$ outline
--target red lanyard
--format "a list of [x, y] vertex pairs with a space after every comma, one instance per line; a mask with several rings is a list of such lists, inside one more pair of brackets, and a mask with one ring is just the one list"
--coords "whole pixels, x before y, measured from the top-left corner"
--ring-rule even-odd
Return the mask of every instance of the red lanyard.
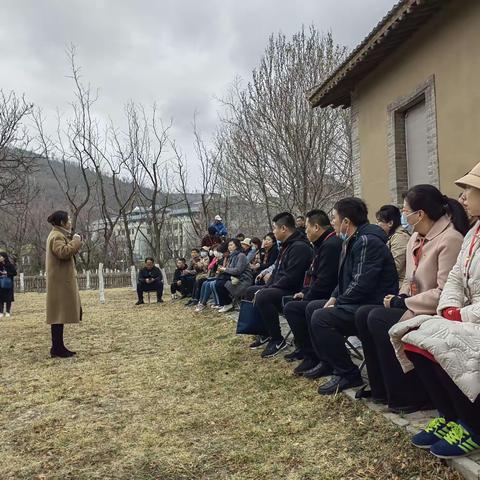
[[425, 238], [423, 236], [420, 241], [420, 245], [418, 247], [413, 253], [413, 258], [415, 267], [414, 274], [418, 268], [422, 255], [425, 242]]
[[479, 241], [480, 224], [479, 224], [472, 238], [469, 249], [469, 252], [465, 262], [464, 269], [464, 274], [468, 281], [469, 274], [469, 271], [476, 251], [480, 245], [478, 239]]

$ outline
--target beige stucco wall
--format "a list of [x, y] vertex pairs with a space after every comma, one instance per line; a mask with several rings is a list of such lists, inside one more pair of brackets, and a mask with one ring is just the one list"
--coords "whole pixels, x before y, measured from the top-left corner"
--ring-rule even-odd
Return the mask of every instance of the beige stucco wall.
[[440, 188], [447, 195], [458, 196], [459, 190], [452, 183], [480, 160], [480, 0], [467, 0], [455, 2], [414, 35], [406, 44], [358, 85], [355, 93], [358, 109], [358, 131], [360, 139], [360, 157], [361, 193], [373, 213], [378, 206], [391, 202], [389, 179], [389, 167], [387, 143], [388, 127], [387, 105], [412, 92], [433, 74], [435, 80]]

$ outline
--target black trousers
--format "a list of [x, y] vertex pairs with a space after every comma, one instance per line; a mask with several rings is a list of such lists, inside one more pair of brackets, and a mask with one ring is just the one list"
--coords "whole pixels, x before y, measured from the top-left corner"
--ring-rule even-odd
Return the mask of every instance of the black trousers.
[[200, 298], [200, 294], [203, 283], [207, 280], [207, 278], [203, 278], [195, 281], [192, 294], [192, 299], [199, 300]]
[[439, 364], [431, 361], [420, 354], [412, 352], [405, 352], [414, 365], [418, 376], [420, 380], [426, 389], [435, 407], [439, 412], [447, 421], [461, 421], [467, 425], [478, 435], [480, 435], [480, 396], [478, 396], [475, 402], [471, 402], [442, 368]]
[[355, 314], [340, 308], [334, 307], [316, 309], [311, 316], [310, 325], [312, 337], [312, 343], [319, 360], [326, 362], [331, 366], [335, 375], [354, 380], [358, 379], [361, 375], [359, 369], [352, 361], [348, 350], [345, 344], [345, 337], [357, 334], [355, 326]]
[[215, 288], [217, 292], [219, 301], [219, 305], [224, 306], [224, 305], [228, 305], [232, 303], [232, 298], [230, 293], [225, 286], [225, 282], [216, 282]]
[[292, 295], [291, 291], [271, 287], [255, 285], [251, 287], [247, 290], [246, 297], [248, 300], [252, 300], [255, 294], [255, 304], [261, 315], [266, 329], [270, 337], [275, 341], [279, 341], [283, 339], [280, 326], [279, 315], [282, 311], [282, 298], [285, 296]]
[[186, 275], [179, 277], [180, 285], [175, 282], [171, 284], [170, 289], [172, 294], [175, 294], [177, 292], [184, 296], [189, 296], [192, 294], [196, 277], [193, 275]]
[[155, 291], [157, 296], [157, 300], [161, 300], [163, 292], [163, 282], [159, 279], [157, 279], [153, 282], [148, 284], [139, 282], [137, 284], [137, 292], [138, 300], [143, 302], [143, 293], [148, 292]]
[[3, 313], [4, 311], [4, 307], [6, 304], [6, 313], [10, 313], [11, 311], [11, 306], [12, 302], [8, 302], [8, 301], [6, 302], [0, 302], [0, 313]]
[[291, 301], [286, 304], [283, 310], [285, 316], [294, 336], [296, 347], [300, 349], [305, 357], [314, 360], [319, 360], [316, 354], [312, 344], [310, 327], [311, 323], [311, 317], [314, 311], [323, 307], [327, 300], [317, 300], [315, 301], [301, 300], [299, 301]]
[[401, 309], [389, 309], [378, 306], [364, 306], [357, 310], [355, 321], [359, 337], [362, 342], [368, 376], [373, 398], [385, 399], [390, 407], [420, 406], [429, 402], [429, 397], [425, 389], [414, 371], [405, 374], [401, 368], [390, 340], [388, 332], [391, 327], [398, 322], [406, 310]]

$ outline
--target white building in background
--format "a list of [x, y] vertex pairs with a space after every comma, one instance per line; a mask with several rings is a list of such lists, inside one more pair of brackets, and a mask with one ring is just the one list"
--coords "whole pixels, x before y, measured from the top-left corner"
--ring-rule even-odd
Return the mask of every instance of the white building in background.
[[[165, 254], [173, 258], [186, 255], [192, 247], [198, 246], [199, 241], [191, 222], [191, 215], [196, 216], [200, 214], [200, 208], [199, 204], [192, 204], [190, 211], [186, 208], [172, 209], [168, 209], [166, 213], [165, 225], [162, 228], [163, 243], [165, 246]], [[123, 249], [126, 257], [127, 253], [126, 235], [129, 234], [133, 247], [134, 256], [136, 262], [140, 262], [146, 257], [152, 254], [150, 245], [152, 241], [153, 230], [149, 218], [151, 214], [148, 210], [142, 207], [136, 207], [128, 216], [128, 222], [129, 232], [125, 232], [123, 221], [120, 219], [116, 224], [112, 238], [116, 243], [118, 248]], [[104, 220], [96, 220], [90, 224], [90, 235], [93, 242], [101, 240], [103, 234]]]

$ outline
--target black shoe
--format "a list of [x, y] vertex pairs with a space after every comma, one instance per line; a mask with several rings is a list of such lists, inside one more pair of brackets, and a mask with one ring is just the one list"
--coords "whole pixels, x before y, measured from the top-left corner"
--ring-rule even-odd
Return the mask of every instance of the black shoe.
[[319, 362], [317, 359], [312, 359], [307, 357], [294, 369], [293, 373], [297, 376], [303, 376], [303, 374], [307, 371], [311, 370], [317, 366]]
[[305, 378], [312, 379], [316, 379], [327, 376], [332, 374], [332, 367], [325, 362], [321, 361], [318, 363], [309, 370], [303, 372], [302, 376]]
[[254, 342], [249, 345], [249, 348], [252, 349], [257, 349], [261, 347], [267, 343], [271, 340], [270, 337], [258, 336], [257, 336]]
[[282, 340], [271, 340], [261, 355], [262, 358], [269, 358], [273, 357], [277, 355], [284, 349], [288, 346], [284, 338], [280, 339]]
[[364, 382], [361, 376], [351, 379], [334, 375], [327, 382], [319, 387], [318, 393], [322, 395], [330, 395], [335, 394], [342, 391], [350, 388], [362, 386]]
[[161, 299], [157, 299], [157, 303], [164, 303], [163, 299], [159, 298]]
[[191, 299], [189, 301], [185, 303], [185, 306], [188, 307], [195, 305], [197, 303], [199, 303], [195, 300]]
[[67, 358], [72, 357], [77, 353], [75, 352], [69, 351], [69, 350], [65, 348], [61, 349], [55, 349], [51, 348], [50, 351], [50, 356], [53, 358]]
[[294, 351], [284, 356], [284, 359], [288, 362], [293, 362], [299, 360], [303, 360], [304, 358], [304, 356], [301, 350], [302, 349], [296, 348]]
[[140, 301], [140, 300], [135, 303], [136, 306], [144, 304], [144, 301]]

